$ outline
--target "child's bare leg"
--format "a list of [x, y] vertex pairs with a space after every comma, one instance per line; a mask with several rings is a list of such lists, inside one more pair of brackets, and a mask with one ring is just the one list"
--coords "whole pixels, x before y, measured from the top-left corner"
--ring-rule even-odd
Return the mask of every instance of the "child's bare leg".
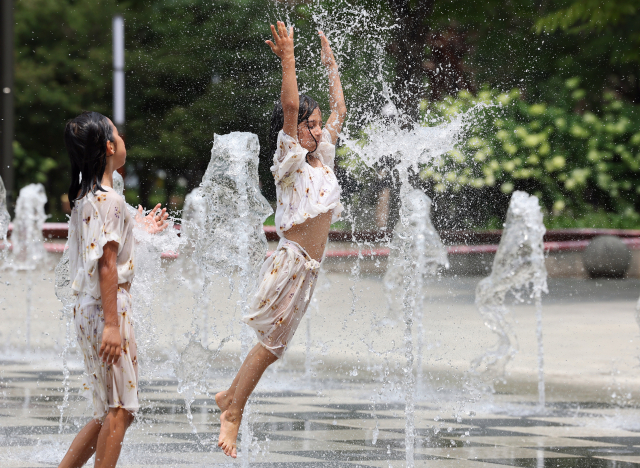
[[225, 454], [234, 458], [237, 457], [236, 443], [241, 420], [245, 406], [247, 401], [267, 367], [277, 361], [277, 357], [261, 345], [257, 344], [250, 352], [241, 367], [229, 391], [233, 390], [233, 398], [227, 409], [220, 415], [221, 427], [218, 446], [221, 447]]
[[[219, 392], [215, 396], [215, 400], [217, 405], [222, 412], [226, 411], [230, 405], [233, 399], [234, 393], [237, 386], [240, 375], [240, 369], [234, 379], [229, 389]], [[254, 349], [252, 349], [247, 357], [248, 358], [250, 354], [254, 352]]]
[[133, 414], [123, 408], [111, 408], [102, 426], [98, 439], [95, 462], [95, 468], [115, 468], [120, 454], [125, 433], [134, 418]]
[[96, 450], [98, 436], [102, 426], [100, 422], [94, 419], [87, 424], [78, 434], [74, 439], [67, 453], [59, 465], [59, 468], [77, 468], [81, 467], [86, 463]]
[[238, 384], [240, 377], [245, 370], [248, 362], [251, 362], [255, 353], [265, 351], [264, 347], [257, 343], [249, 352], [228, 390], [218, 392], [215, 396], [215, 400], [217, 405], [221, 410], [223, 412], [227, 410], [231, 404], [234, 398], [234, 394]]

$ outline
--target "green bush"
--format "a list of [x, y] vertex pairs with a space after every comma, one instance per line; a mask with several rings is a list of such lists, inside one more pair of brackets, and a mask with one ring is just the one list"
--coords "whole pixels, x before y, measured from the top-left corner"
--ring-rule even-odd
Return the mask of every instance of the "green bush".
[[527, 103], [516, 88], [508, 93], [485, 89], [475, 96], [465, 91], [430, 106], [422, 104], [424, 117], [435, 115], [439, 118], [446, 118], [484, 103], [469, 122], [465, 139], [457, 150], [447, 155], [440, 164], [423, 168], [419, 176], [432, 184], [436, 192], [454, 192], [470, 188], [482, 191], [498, 187], [505, 195], [519, 189], [537, 195], [545, 212], [547, 227], [640, 227], [640, 116], [635, 105], [617, 98], [613, 92], [603, 92], [598, 109], [585, 108], [584, 99], [586, 91], [580, 87], [580, 78], [567, 79], [557, 101], [550, 103]]

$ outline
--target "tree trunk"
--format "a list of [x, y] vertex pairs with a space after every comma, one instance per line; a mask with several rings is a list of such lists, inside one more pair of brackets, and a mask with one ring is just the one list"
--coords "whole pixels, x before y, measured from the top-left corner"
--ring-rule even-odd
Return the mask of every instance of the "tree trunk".
[[419, 106], [420, 100], [426, 97], [425, 88], [426, 73], [423, 65], [425, 57], [425, 50], [430, 30], [427, 20], [432, 15], [435, 0], [389, 0], [391, 9], [397, 18], [399, 27], [395, 29], [395, 38], [389, 47], [389, 51], [396, 61], [396, 78], [393, 89], [397, 99], [396, 105], [401, 112], [412, 122], [416, 121], [419, 115]]

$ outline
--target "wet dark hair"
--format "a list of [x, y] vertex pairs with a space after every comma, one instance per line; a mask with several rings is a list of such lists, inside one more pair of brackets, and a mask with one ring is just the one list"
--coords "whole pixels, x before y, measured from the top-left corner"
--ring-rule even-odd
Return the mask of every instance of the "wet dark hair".
[[[269, 138], [271, 157], [276, 150], [278, 134], [284, 125], [284, 113], [282, 104], [279, 99], [275, 104], [271, 119], [271, 124]], [[304, 94], [300, 94], [299, 99], [298, 125], [309, 118], [316, 108], [319, 108], [318, 103], [312, 98]], [[297, 135], [289, 135], [294, 138], [297, 138]]]
[[94, 195], [97, 190], [107, 192], [100, 184], [106, 168], [106, 141], [114, 142], [113, 127], [108, 118], [97, 112], [84, 112], [67, 123], [64, 132], [64, 140], [71, 164], [71, 183], [68, 194], [71, 207], [73, 208], [75, 200], [84, 197], [90, 190]]

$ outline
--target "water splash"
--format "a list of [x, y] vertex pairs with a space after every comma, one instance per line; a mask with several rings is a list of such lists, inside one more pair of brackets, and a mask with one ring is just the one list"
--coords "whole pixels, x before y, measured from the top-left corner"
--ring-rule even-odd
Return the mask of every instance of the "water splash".
[[216, 359], [225, 343], [229, 340], [229, 337], [222, 339], [216, 350], [212, 351], [203, 346], [201, 342], [192, 337], [187, 345], [177, 360], [173, 362], [174, 371], [178, 382], [177, 390], [184, 398], [188, 421], [199, 443], [205, 445], [198, 435], [197, 430], [193, 422], [193, 416], [191, 411], [191, 407], [197, 395], [204, 394], [211, 399], [207, 385], [207, 373], [215, 359]]
[[272, 209], [260, 192], [258, 177], [258, 163], [259, 143], [256, 135], [244, 132], [235, 132], [225, 135], [215, 135], [209, 164], [200, 186], [202, 196], [206, 202], [206, 214], [201, 233], [194, 241], [194, 261], [209, 275], [215, 274], [230, 277], [237, 272], [248, 280], [255, 279], [255, 272], [264, 260], [267, 248], [266, 238], [262, 226], [265, 219], [272, 213]]
[[408, 224], [400, 222], [396, 225], [393, 238], [390, 244], [389, 264], [384, 279], [385, 288], [391, 293], [401, 286], [404, 278], [409, 271], [409, 276], [420, 275], [424, 277], [435, 275], [439, 267], [448, 267], [447, 251], [431, 221], [431, 200], [422, 190], [414, 189], [409, 194], [408, 198], [403, 205], [404, 214]]
[[[200, 192], [194, 197], [194, 205], [203, 206], [196, 196], [206, 202], [204, 222], [197, 226], [199, 234], [193, 241], [193, 259], [206, 276], [219, 275], [231, 279], [236, 274], [238, 278], [240, 300], [237, 305], [242, 316], [248, 314], [248, 297], [256, 282], [257, 272], [266, 255], [267, 243], [263, 228], [264, 221], [273, 211], [259, 190], [258, 167], [259, 144], [257, 135], [245, 132], [233, 132], [226, 135], [215, 135], [210, 162], [199, 188]], [[251, 407], [247, 403], [241, 425], [241, 441], [242, 465], [249, 467], [249, 450], [253, 439], [250, 424]], [[242, 347], [241, 358], [246, 356], [253, 341], [253, 334], [247, 325], [243, 324], [240, 338]], [[197, 228], [194, 223], [189, 228]]]
[[515, 191], [511, 199], [501, 240], [494, 260], [491, 274], [480, 282], [476, 289], [476, 305], [484, 320], [485, 325], [498, 335], [497, 345], [472, 362], [472, 372], [477, 374], [481, 372], [493, 380], [503, 379], [505, 367], [518, 351], [517, 338], [512, 328], [508, 309], [504, 304], [506, 294], [511, 291], [519, 301], [523, 301], [523, 293], [528, 292], [530, 297], [535, 299], [537, 319], [537, 330], [539, 357], [539, 393], [540, 405], [544, 406], [543, 354], [542, 343], [541, 293], [548, 293], [547, 282], [547, 274], [544, 260], [543, 237], [546, 231], [537, 197], [531, 196], [524, 192]]
[[[388, 267], [384, 279], [386, 294], [392, 308], [402, 312], [405, 329], [404, 335], [406, 365], [404, 372], [405, 412], [406, 416], [405, 433], [405, 442], [407, 466], [413, 466], [414, 460], [415, 427], [414, 418], [415, 381], [413, 373], [414, 359], [413, 328], [414, 315], [418, 320], [418, 334], [423, 334], [422, 323], [424, 304], [424, 289], [427, 277], [435, 275], [440, 266], [448, 267], [447, 252], [430, 219], [431, 199], [420, 190], [414, 189], [403, 199], [402, 216], [395, 229], [393, 239], [390, 244], [390, 251]], [[418, 356], [422, 355], [421, 345], [418, 350]], [[418, 336], [419, 343], [422, 343], [422, 337]]]
[[365, 137], [361, 139], [346, 137], [344, 143], [348, 148], [356, 154], [363, 163], [372, 168], [386, 158], [390, 156], [395, 159], [396, 167], [405, 183], [408, 169], [419, 170], [421, 165], [438, 165], [440, 157], [452, 151], [460, 141], [479, 110], [485, 108], [486, 104], [479, 104], [465, 112], [454, 115], [450, 120], [430, 126], [427, 121], [413, 127], [408, 127], [403, 117], [399, 115], [396, 119], [390, 120], [384, 116], [376, 117], [365, 130]]
[[44, 223], [47, 218], [44, 209], [47, 199], [44, 188], [41, 184], [29, 184], [20, 190], [16, 205], [12, 236], [12, 252], [7, 266], [16, 271], [26, 271], [26, 287], [27, 291], [26, 298], [26, 314], [25, 325], [26, 349], [31, 350], [31, 313], [33, 281], [32, 274], [34, 270], [44, 263], [46, 256], [42, 231]]
[[4, 260], [7, 256], [8, 253], [7, 236], [10, 220], [10, 216], [7, 207], [6, 190], [2, 179], [0, 176], [0, 261]]
[[12, 236], [12, 244], [13, 250], [10, 260], [13, 270], [34, 270], [44, 262], [46, 254], [42, 232], [43, 225], [47, 218], [44, 209], [47, 199], [43, 185], [38, 183], [25, 186], [20, 190], [16, 205]]
[[124, 196], [124, 191], [125, 187], [124, 180], [122, 176], [118, 171], [114, 171], [113, 174], [113, 188], [116, 192], [122, 196]]
[[[186, 196], [183, 208], [181, 224], [181, 236], [185, 244], [181, 247], [179, 256], [177, 260], [177, 266], [182, 283], [191, 291], [195, 298], [194, 328], [202, 333], [201, 340], [204, 346], [208, 346], [209, 301], [207, 291], [210, 280], [206, 276], [204, 271], [194, 260], [193, 256], [196, 249], [195, 245], [198, 238], [203, 235], [208, 207], [201, 188], [197, 187]], [[201, 320], [197, 321], [198, 316]]]
[[178, 268], [186, 286], [193, 292], [203, 290], [205, 278], [205, 273], [194, 260], [193, 256], [196, 251], [196, 244], [199, 237], [204, 235], [207, 212], [207, 202], [204, 197], [202, 189], [198, 186], [186, 196], [183, 208], [180, 234], [185, 243], [180, 250], [180, 255], [177, 260], [178, 264]]
[[[131, 285], [131, 293], [135, 315], [136, 334], [139, 360], [150, 359], [150, 351], [154, 345], [154, 337], [157, 335], [154, 304], [163, 286], [168, 280], [164, 266], [164, 261], [161, 256], [165, 252], [169, 253], [178, 251], [183, 240], [178, 236], [178, 232], [173, 226], [173, 220], [167, 220], [169, 226], [163, 231], [156, 234], [151, 234], [147, 232], [143, 223], [134, 222], [133, 235], [136, 242], [135, 250], [135, 275]], [[138, 213], [136, 209], [127, 205], [127, 209], [134, 215]], [[150, 366], [140, 368], [151, 370]]]
[[73, 319], [73, 308], [75, 300], [74, 292], [71, 286], [69, 267], [69, 253], [68, 246], [69, 242], [67, 241], [63, 254], [55, 269], [55, 283], [54, 287], [56, 296], [61, 303], [63, 307], [60, 312], [62, 316], [61, 319], [65, 321], [65, 343], [61, 355], [63, 363], [63, 386], [64, 390], [62, 402], [57, 406], [60, 413], [59, 426], [59, 433], [62, 434], [63, 430], [63, 424], [64, 412], [69, 405], [69, 380], [70, 374], [68, 364], [69, 351], [73, 343], [71, 330]]

